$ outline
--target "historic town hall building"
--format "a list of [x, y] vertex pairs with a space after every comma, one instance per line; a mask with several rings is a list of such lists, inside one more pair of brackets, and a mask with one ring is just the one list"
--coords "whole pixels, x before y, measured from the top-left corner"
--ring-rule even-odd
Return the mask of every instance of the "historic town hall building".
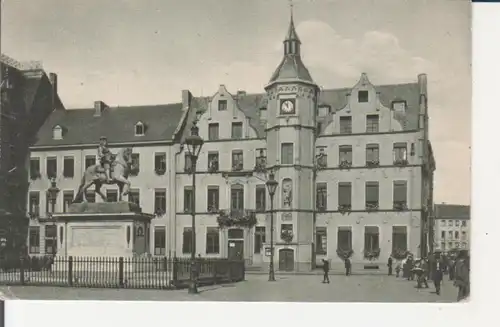
[[[183, 90], [181, 103], [153, 106], [110, 108], [98, 100], [92, 109], [55, 110], [41, 129], [31, 151], [31, 177], [29, 208], [32, 213], [30, 244], [33, 254], [56, 253], [58, 236], [45, 237], [47, 229], [54, 228], [49, 219], [53, 201], [55, 212], [66, 211], [81, 180], [84, 168], [95, 163], [99, 136], [107, 136], [113, 150], [133, 145], [135, 161], [139, 168], [131, 178], [132, 190], [129, 200], [140, 204], [144, 212], [156, 214], [149, 233], [151, 255], [188, 256], [191, 251], [191, 213], [194, 207], [196, 215], [196, 252], [204, 256], [243, 257], [249, 265], [268, 267], [270, 234], [274, 232], [276, 267], [283, 270], [309, 270], [323, 257], [341, 265], [340, 255], [352, 254], [352, 263], [386, 262], [389, 255], [408, 250], [419, 255], [433, 245], [431, 222], [433, 172], [435, 164], [428, 136], [427, 82], [425, 74], [419, 75], [414, 83], [391, 85], [373, 85], [365, 73], [353, 87], [320, 90], [301, 58], [302, 46], [292, 20], [283, 45], [283, 59], [266, 85], [262, 94], [229, 93], [223, 84], [211, 97], [195, 97]], [[192, 170], [183, 143], [195, 119], [204, 142], [197, 165], [195, 207], [193, 203]], [[236, 228], [219, 228], [217, 219], [222, 210], [226, 215], [243, 216], [256, 215], [255, 226]], [[274, 200], [274, 231], [270, 230], [270, 199], [264, 185], [271, 170], [279, 184]], [[59, 191], [53, 200], [47, 192], [52, 177]], [[106, 189], [110, 201], [116, 199], [116, 186]], [[90, 201], [101, 200], [90, 193]]]

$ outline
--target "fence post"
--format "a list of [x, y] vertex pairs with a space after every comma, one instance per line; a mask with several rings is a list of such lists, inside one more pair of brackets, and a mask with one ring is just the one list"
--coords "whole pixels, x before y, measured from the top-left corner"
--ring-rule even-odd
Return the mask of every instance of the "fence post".
[[119, 278], [119, 287], [122, 288], [124, 287], [124, 259], [125, 258], [121, 257], [119, 259], [119, 272], [118, 270]]
[[242, 268], [241, 279], [242, 277], [241, 281], [244, 281], [245, 279], [245, 274], [246, 266], [244, 260], [241, 264], [241, 268], [240, 266], [241, 270]]
[[23, 253], [20, 257], [20, 284], [23, 285], [25, 284], [24, 268], [25, 260], [24, 254]]
[[172, 281], [175, 287], [176, 285], [177, 287], [178, 271], [178, 260], [175, 256], [173, 259], [172, 272]]
[[73, 257], [71, 256], [69, 256], [68, 261], [68, 282], [69, 286], [72, 286], [73, 284]]

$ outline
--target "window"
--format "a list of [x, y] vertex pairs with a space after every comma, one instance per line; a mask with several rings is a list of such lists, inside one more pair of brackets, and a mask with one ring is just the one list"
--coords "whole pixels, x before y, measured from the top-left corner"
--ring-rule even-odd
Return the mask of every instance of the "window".
[[379, 132], [379, 115], [367, 115], [366, 120], [366, 132], [369, 133], [375, 133]]
[[379, 244], [379, 228], [376, 226], [365, 226], [364, 237], [364, 251], [367, 252], [371, 252], [376, 251], [380, 249]]
[[191, 253], [193, 236], [192, 233], [192, 229], [189, 227], [184, 227], [183, 233], [182, 248], [182, 252], [183, 254], [187, 254]]
[[448, 220], [448, 226], [451, 227], [453, 226], [453, 220]]
[[455, 248], [459, 248], [460, 246], [460, 242], [455, 242]]
[[460, 221], [458, 220], [455, 221], [455, 226], [458, 227], [460, 226]]
[[352, 250], [352, 232], [351, 227], [346, 227], [340, 226], [342, 227], [338, 227], [337, 236], [337, 249], [345, 251]]
[[316, 227], [316, 254], [321, 255], [326, 255], [327, 253], [327, 228], [325, 227]]
[[462, 227], [466, 227], [467, 226], [467, 222], [464, 220], [462, 220]]
[[68, 209], [71, 204], [72, 204], [74, 197], [74, 191], [64, 191], [63, 194], [63, 212], [68, 212]]
[[219, 100], [218, 103], [218, 109], [219, 111], [223, 111], [227, 110], [227, 100]]
[[293, 232], [293, 224], [281, 224], [281, 233], [282, 233], [286, 231], [294, 233]]
[[352, 190], [351, 183], [349, 182], [340, 182], [338, 186], [338, 199], [339, 207], [343, 207], [346, 209], [350, 209], [351, 207], [351, 194]]
[[322, 135], [323, 129], [323, 124], [322, 122], [318, 122], [316, 126], [316, 134], [317, 136]]
[[379, 183], [374, 181], [370, 181], [365, 183], [365, 206], [367, 210], [371, 210], [378, 209], [379, 207]]
[[441, 242], [441, 250], [445, 250], [446, 248], [446, 243], [445, 242]]
[[208, 155], [208, 171], [211, 172], [215, 172], [219, 171], [219, 156], [218, 152], [209, 152]]
[[406, 226], [393, 226], [392, 231], [392, 250], [394, 251], [398, 250], [399, 251], [407, 251], [407, 230]]
[[364, 103], [368, 102], [369, 96], [369, 95], [367, 90], [361, 90], [363, 91], [358, 91], [358, 102], [360, 103]]
[[260, 254], [264, 243], [266, 242], [265, 227], [263, 226], [256, 226], [255, 229], [254, 251], [255, 254]]
[[132, 153], [131, 157], [132, 165], [133, 168], [130, 174], [133, 176], [137, 176], [139, 174], [140, 170], [140, 157], [139, 153]]
[[46, 192], [46, 211], [47, 213], [51, 213], [55, 212], [55, 208], [57, 208], [57, 201], [58, 193], [55, 199], [51, 199], [50, 193], [48, 192]]
[[316, 162], [318, 167], [322, 168], [326, 168], [328, 164], [328, 157], [326, 151], [326, 147], [316, 147]]
[[62, 140], [63, 136], [63, 131], [62, 127], [58, 125], [53, 128], [53, 139], [56, 140]]
[[139, 207], [140, 207], [140, 190], [138, 189], [131, 189], [128, 196], [129, 199], [128, 199], [130, 203], [134, 203], [135, 204]]
[[46, 173], [48, 178], [56, 178], [57, 176], [57, 158], [53, 157], [49, 157], [46, 161]]
[[234, 139], [241, 139], [243, 136], [243, 126], [241, 122], [233, 122], [232, 125], [231, 134], [231, 138]]
[[445, 220], [441, 220], [441, 226], [444, 226], [442, 227], [446, 226], [446, 221]]
[[281, 146], [281, 164], [288, 165], [294, 164], [293, 163], [293, 159], [294, 161], [293, 155], [294, 157], [294, 152], [293, 143], [282, 143]]
[[407, 144], [405, 143], [395, 143], [393, 147], [393, 156], [394, 164], [402, 164], [406, 163], [407, 159]]
[[327, 116], [330, 112], [330, 107], [328, 106], [319, 106], [318, 111], [318, 116], [323, 117]]
[[155, 192], [155, 197], [154, 206], [155, 214], [159, 216], [165, 214], [166, 212], [166, 189], [156, 189]]
[[319, 211], [326, 211], [327, 209], [327, 183], [317, 183], [316, 186], [316, 209]]
[[453, 247], [453, 242], [448, 242], [448, 249], [452, 249]]
[[29, 229], [29, 253], [32, 254], [39, 254], [40, 252], [40, 227], [38, 226], [30, 226]]
[[188, 186], [184, 187], [184, 212], [193, 212], [194, 208], [193, 197], [193, 190], [191, 186]]
[[193, 169], [192, 161], [191, 160], [191, 154], [187, 153], [185, 153], [185, 158], [184, 163], [185, 163], [184, 167], [184, 171], [188, 173], [191, 173]]
[[45, 254], [56, 254], [57, 252], [57, 226], [55, 225], [46, 225], [45, 228]]
[[96, 201], [96, 195], [95, 190], [87, 190], [86, 193], [86, 197], [88, 202], [93, 203], [97, 202]]
[[31, 158], [30, 161], [30, 178], [33, 180], [40, 178], [40, 159], [38, 158]]
[[339, 165], [343, 165], [347, 164], [348, 165], [352, 165], [352, 146], [350, 145], [341, 145], [339, 148]]
[[406, 101], [393, 101], [392, 104], [392, 109], [397, 112], [403, 112], [403, 114], [406, 110]]
[[379, 145], [377, 144], [367, 144], [366, 147], [366, 165], [369, 166], [376, 166], [380, 163], [379, 150]]
[[107, 202], [117, 202], [118, 200], [118, 194], [117, 190], [111, 189], [107, 189], [106, 192]]
[[393, 184], [393, 208], [397, 210], [403, 210], [407, 208], [407, 182], [405, 181], [394, 181]]
[[217, 123], [210, 123], [208, 127], [209, 134], [208, 137], [209, 140], [218, 140], [219, 138], [219, 124]]
[[453, 239], [453, 231], [449, 231], [448, 233], [449, 239]]
[[460, 237], [459, 234], [459, 231], [455, 231], [454, 233], [454, 237], [457, 241]]
[[350, 116], [343, 116], [339, 118], [340, 126], [340, 134], [351, 134], [352, 132], [352, 117]]
[[85, 158], [85, 169], [96, 164], [96, 156], [94, 155], [86, 155]]
[[441, 231], [441, 238], [444, 238], [442, 239], [446, 238], [446, 234], [445, 231]]
[[257, 212], [265, 212], [266, 210], [266, 187], [263, 183], [262, 185], [258, 185], [256, 186], [255, 201], [256, 201], [255, 206]]
[[256, 149], [256, 157], [255, 168], [258, 169], [264, 170], [266, 168], [267, 162], [266, 148], [262, 148], [260, 149]]
[[217, 186], [208, 186], [207, 193], [207, 211], [210, 212], [217, 212], [219, 209], [219, 187]]
[[164, 226], [155, 226], [154, 229], [154, 255], [162, 255], [162, 256], [166, 255], [166, 227]]
[[40, 195], [38, 191], [31, 191], [29, 194], [29, 211], [30, 217], [34, 218], [40, 216]]
[[238, 184], [235, 184], [231, 186], [231, 210], [243, 210], [244, 208], [244, 189], [242, 185]]
[[220, 235], [219, 228], [215, 227], [207, 227], [206, 238], [206, 253], [209, 254], [219, 254], [220, 240], [219, 241]]
[[144, 136], [145, 134], [145, 126], [142, 122], [138, 122], [135, 126], [135, 135], [138, 136]]
[[166, 171], [166, 153], [155, 153], [155, 158], [154, 167], [156, 174], [161, 175], [163, 175]]
[[232, 153], [232, 170], [235, 171], [239, 171], [243, 170], [243, 151], [241, 150], [233, 150]]
[[74, 177], [74, 158], [72, 157], [64, 157], [63, 164], [63, 176], [67, 178], [71, 178]]

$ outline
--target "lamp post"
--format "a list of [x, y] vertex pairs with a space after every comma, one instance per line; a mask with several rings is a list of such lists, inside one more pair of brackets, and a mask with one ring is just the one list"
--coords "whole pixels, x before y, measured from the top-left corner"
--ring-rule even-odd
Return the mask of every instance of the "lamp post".
[[270, 255], [269, 276], [269, 281], [275, 281], [274, 266], [274, 217], [273, 213], [274, 207], [273, 203], [274, 197], [278, 183], [275, 179], [274, 173], [270, 173], [266, 184], [270, 197], [271, 201], [270, 208], [271, 221], [270, 242], [271, 251]]
[[191, 162], [192, 186], [192, 194], [191, 213], [192, 217], [191, 236], [191, 257], [190, 282], [188, 290], [189, 295], [198, 293], [196, 282], [196, 234], [195, 230], [196, 224], [195, 220], [196, 210], [196, 166], [199, 154], [204, 142], [202, 138], [198, 135], [199, 129], [197, 126], [197, 118], [191, 128], [191, 135], [186, 138], [185, 143], [187, 145], [187, 149]]

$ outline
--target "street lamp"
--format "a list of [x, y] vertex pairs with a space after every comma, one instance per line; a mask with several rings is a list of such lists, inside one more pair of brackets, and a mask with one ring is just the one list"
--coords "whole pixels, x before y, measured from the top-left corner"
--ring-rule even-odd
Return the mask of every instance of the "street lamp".
[[204, 143], [203, 139], [199, 135], [199, 129], [197, 126], [197, 118], [191, 128], [191, 135], [186, 138], [185, 143], [187, 146], [187, 151], [191, 162], [192, 184], [192, 204], [191, 213], [192, 217], [191, 236], [191, 255], [190, 284], [188, 290], [189, 295], [198, 293], [196, 282], [196, 234], [195, 230], [196, 200], [196, 165], [200, 151]]
[[275, 281], [274, 268], [274, 246], [273, 242], [274, 228], [274, 223], [273, 212], [274, 208], [273, 203], [274, 196], [278, 185], [278, 182], [275, 180], [274, 173], [270, 173], [267, 182], [266, 180], [266, 185], [270, 196], [271, 202], [270, 208], [271, 222], [270, 246], [271, 248], [270, 258], [269, 273], [269, 281]]
[[51, 204], [51, 209], [52, 215], [55, 211], [55, 207], [58, 194], [60, 190], [58, 187], [57, 187], [55, 178], [52, 178], [50, 183], [52, 184], [48, 190], [48, 192], [49, 200]]

